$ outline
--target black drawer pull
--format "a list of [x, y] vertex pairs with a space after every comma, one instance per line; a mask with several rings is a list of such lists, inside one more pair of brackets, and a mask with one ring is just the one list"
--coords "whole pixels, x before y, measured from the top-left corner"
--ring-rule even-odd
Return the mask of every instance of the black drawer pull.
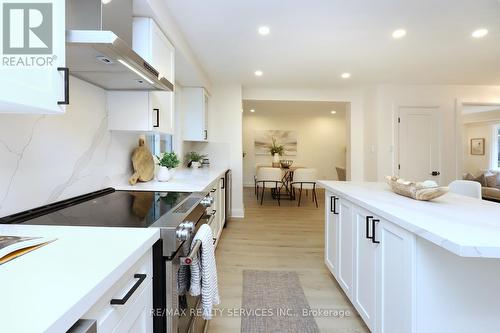
[[373, 220], [373, 216], [366, 216], [366, 230], [365, 237], [368, 239], [372, 239], [372, 236], [369, 235], [369, 223], [372, 218]]
[[69, 105], [69, 68], [65, 67], [59, 67], [58, 66], [57, 71], [62, 71], [64, 74], [64, 100], [62, 101], [58, 101], [57, 104], [60, 105]]
[[381, 242], [377, 240], [376, 239], [376, 223], [380, 222], [380, 220], [376, 219], [372, 219], [372, 235], [371, 240], [372, 238], [372, 243], [373, 243], [377, 244]]
[[111, 299], [110, 304], [113, 305], [124, 305], [137, 289], [146, 278], [148, 276], [145, 274], [134, 274], [134, 278], [138, 279], [138, 280], [127, 293], [122, 299]]

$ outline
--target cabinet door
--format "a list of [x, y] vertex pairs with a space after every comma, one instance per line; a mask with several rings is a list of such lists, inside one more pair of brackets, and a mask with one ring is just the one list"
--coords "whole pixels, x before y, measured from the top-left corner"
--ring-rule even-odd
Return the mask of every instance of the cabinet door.
[[326, 214], [325, 219], [325, 263], [328, 268], [333, 275], [338, 279], [337, 269], [338, 259], [338, 246], [337, 242], [338, 236], [338, 225], [339, 217], [337, 209], [334, 210], [334, 206], [338, 199], [330, 192], [326, 192], [325, 199]]
[[173, 126], [174, 122], [173, 116], [174, 116], [173, 96], [174, 96], [172, 92], [149, 92], [152, 106], [151, 113], [152, 111], [152, 131], [153, 131], [165, 134], [174, 134]]
[[354, 247], [354, 273], [353, 296], [353, 303], [356, 308], [370, 330], [373, 331], [375, 324], [375, 320], [376, 312], [375, 308], [376, 304], [376, 264], [378, 243], [376, 243], [370, 238], [373, 234], [373, 226], [381, 221], [361, 208], [355, 207], [353, 212], [355, 232]]
[[406, 332], [410, 333], [415, 332], [413, 310], [414, 279], [415, 267], [415, 236], [407, 231], [387, 221], [382, 221], [377, 225], [376, 237], [380, 242], [377, 257], [377, 327], [376, 331], [380, 333], [397, 333]]
[[217, 241], [219, 236], [220, 230], [220, 221], [219, 200], [219, 194], [218, 185], [214, 184], [213, 188], [212, 186], [211, 194], [214, 199], [214, 201], [212, 207], [212, 213], [216, 212], [215, 213], [215, 217], [212, 221], [211, 226], [213, 234], [213, 236]]
[[[0, 99], [0, 113], [28, 113], [49, 114], [65, 112], [69, 91], [65, 92], [65, 86], [69, 87], [69, 78], [61, 68], [65, 67], [65, 1], [53, 1], [45, 3], [39, 3], [35, 1], [28, 1], [28, 3], [2, 3], [3, 17], [7, 20], [4, 25], [3, 58], [0, 67], [0, 88], [2, 92]], [[28, 17], [28, 22], [23, 21], [23, 17]], [[38, 29], [31, 29], [30, 26], [38, 26]], [[41, 31], [47, 32], [46, 34], [38, 33]]]
[[184, 114], [183, 139], [187, 141], [208, 141], [208, 117], [209, 97], [204, 88], [198, 87], [189, 87], [187, 88], [183, 88], [181, 96], [182, 100], [182, 106]]
[[137, 91], [107, 91], [108, 115], [108, 128], [111, 130], [136, 131], [152, 131], [155, 119], [154, 111], [152, 106], [149, 92]]
[[337, 201], [339, 210], [338, 229], [338, 237], [337, 241], [338, 249], [338, 276], [337, 280], [344, 291], [349, 298], [352, 298], [353, 275], [353, 231], [354, 227], [353, 218], [352, 204], [341, 198]]

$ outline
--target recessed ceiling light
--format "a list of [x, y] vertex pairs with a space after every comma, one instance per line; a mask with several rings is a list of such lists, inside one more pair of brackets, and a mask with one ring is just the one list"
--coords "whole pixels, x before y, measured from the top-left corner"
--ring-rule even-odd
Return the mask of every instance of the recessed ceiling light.
[[258, 33], [261, 35], [265, 36], [269, 34], [270, 32], [270, 28], [267, 26], [262, 26], [258, 28]]
[[258, 70], [254, 72], [255, 76], [258, 76], [259, 77], [263, 75], [263, 72], [260, 70]]
[[393, 30], [392, 37], [395, 39], [399, 39], [405, 37], [407, 33], [405, 29], [398, 29], [394, 31]]
[[346, 72], [347, 73], [342, 73], [341, 76], [343, 79], [347, 79], [351, 77], [351, 74]]
[[482, 38], [486, 36], [488, 34], [488, 30], [484, 28], [479, 28], [481, 29], [476, 29], [476, 30], [472, 32], [472, 37], [475, 38]]
[[255, 109], [250, 109], [249, 111], [252, 113], [256, 112], [255, 111]]
[[334, 110], [330, 111], [331, 114], [335, 114], [338, 113]]

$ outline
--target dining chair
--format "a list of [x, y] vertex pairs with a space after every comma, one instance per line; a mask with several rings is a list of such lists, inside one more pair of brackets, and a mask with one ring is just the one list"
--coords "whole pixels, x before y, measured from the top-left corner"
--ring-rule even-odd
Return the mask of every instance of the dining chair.
[[345, 168], [337, 167], [336, 168], [338, 179], [340, 181], [346, 181], [346, 170]]
[[254, 183], [254, 191], [257, 198], [258, 198], [257, 183], [257, 173], [259, 169], [259, 168], [264, 167], [269, 167], [269, 164], [267, 163], [256, 163], [255, 166]]
[[294, 171], [293, 177], [293, 181], [291, 183], [294, 193], [297, 189], [299, 191], [299, 195], [298, 206], [300, 206], [301, 202], [302, 190], [312, 190], [312, 199], [315, 203], [317, 208], [318, 206], [316, 191], [317, 169], [307, 168], [301, 168]]
[[478, 199], [482, 199], [482, 190], [480, 182], [465, 180], [454, 180], [449, 185], [449, 190], [450, 192]]
[[256, 192], [257, 194], [261, 185], [262, 187], [261, 199], [260, 203], [262, 206], [265, 189], [269, 188], [271, 192], [273, 198], [277, 198], [278, 204], [280, 207], [280, 197], [281, 187], [283, 186], [282, 179], [282, 172], [280, 168], [266, 167], [259, 167], [257, 171], [256, 180]]

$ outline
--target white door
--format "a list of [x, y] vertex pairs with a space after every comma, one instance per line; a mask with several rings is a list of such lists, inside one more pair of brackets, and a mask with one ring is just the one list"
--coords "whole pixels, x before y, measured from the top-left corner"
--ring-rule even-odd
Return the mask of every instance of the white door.
[[338, 226], [339, 214], [338, 207], [335, 207], [338, 201], [334, 195], [330, 192], [326, 192], [325, 199], [325, 207], [327, 207], [325, 215], [325, 263], [328, 268], [337, 280], [338, 278], [337, 272], [338, 254], [338, 246], [337, 242], [338, 236]]
[[440, 177], [440, 163], [439, 158], [440, 154], [439, 143], [439, 109], [426, 107], [400, 107], [398, 123], [399, 142], [398, 153], [399, 157], [398, 168], [400, 177], [414, 181], [434, 180], [439, 183]]
[[380, 242], [377, 254], [377, 317], [376, 332], [381, 333], [410, 333], [415, 332], [413, 312], [414, 286], [414, 280], [415, 268], [413, 264], [415, 261], [415, 236], [407, 231], [389, 222], [382, 220], [377, 226], [377, 230], [376, 237]]
[[374, 331], [376, 313], [375, 309], [376, 303], [376, 265], [378, 242], [378, 235], [373, 233], [374, 228], [380, 221], [378, 218], [357, 207], [353, 209], [353, 214], [355, 227], [354, 252], [354, 272], [353, 295], [353, 304], [371, 331]]
[[2, 58], [0, 65], [0, 113], [37, 113], [42, 114], [61, 113], [65, 112], [65, 105], [69, 104], [69, 79], [65, 63], [65, 1], [47, 1], [34, 0], [25, 2], [8, 2], [2, 1], [0, 8], [0, 17], [4, 18], [3, 45], [0, 46], [0, 54]]
[[337, 202], [340, 216], [338, 220], [338, 236], [337, 240], [338, 252], [338, 282], [348, 297], [352, 297], [353, 273], [353, 218], [352, 205], [348, 202], [341, 198]]

